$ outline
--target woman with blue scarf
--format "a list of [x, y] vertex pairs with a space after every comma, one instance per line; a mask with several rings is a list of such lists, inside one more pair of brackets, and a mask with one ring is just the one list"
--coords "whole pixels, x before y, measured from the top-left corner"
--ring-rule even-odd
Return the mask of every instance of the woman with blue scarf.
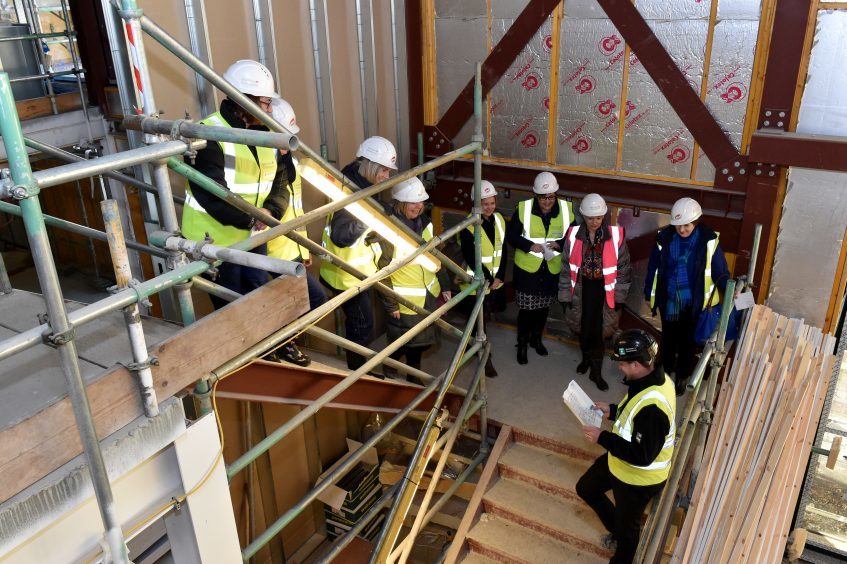
[[698, 221], [702, 214], [701, 206], [692, 198], [682, 198], [675, 203], [671, 212], [671, 224], [659, 231], [649, 260], [644, 292], [645, 298], [654, 313], [658, 310], [661, 314], [662, 332], [659, 353], [665, 373], [675, 375], [677, 395], [682, 395], [695, 364], [694, 360], [696, 349], [694, 336], [699, 316], [705, 308], [720, 302], [718, 291], [724, 292], [729, 273], [724, 254], [718, 243], [719, 234]]

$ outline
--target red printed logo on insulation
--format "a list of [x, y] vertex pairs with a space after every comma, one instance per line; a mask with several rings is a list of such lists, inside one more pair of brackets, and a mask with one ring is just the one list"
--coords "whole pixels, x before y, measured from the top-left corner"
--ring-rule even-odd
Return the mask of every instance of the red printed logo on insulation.
[[528, 149], [536, 146], [539, 142], [539, 134], [535, 131], [528, 131], [523, 137], [520, 142], [524, 147]]
[[544, 50], [548, 53], [552, 51], [553, 41], [552, 35], [546, 35], [544, 38], [543, 42], [543, 46]]
[[527, 91], [535, 90], [540, 85], [540, 80], [537, 74], [533, 72], [533, 73], [528, 74], [522, 83], [522, 87]]
[[576, 91], [581, 94], [585, 94], [589, 93], [593, 91], [595, 87], [595, 80], [592, 76], [588, 75], [579, 80], [579, 81], [575, 88]]
[[636, 109], [636, 108], [635, 104], [628, 100], [627, 101], [625, 107], [625, 112], [623, 117], [628, 118], [631, 112]]
[[621, 39], [616, 35], [614, 34], [609, 36], [603, 37], [598, 44], [598, 48], [600, 52], [607, 56], [614, 54], [618, 46], [621, 42]]
[[594, 106], [594, 111], [595, 115], [599, 118], [607, 118], [617, 106], [611, 99], [607, 99], [600, 102]]
[[640, 61], [639, 60], [637, 56], [633, 53], [630, 56], [630, 67], [634, 67], [638, 65]]
[[746, 97], [746, 89], [743, 84], [736, 82], [729, 85], [724, 92], [720, 94], [720, 97], [725, 103], [730, 104], [742, 100]]
[[588, 138], [584, 137], [579, 137], [571, 147], [573, 151], [579, 154], [585, 153], [591, 151], [591, 142]]
[[686, 162], [690, 156], [690, 151], [688, 147], [684, 145], [678, 145], [673, 147], [670, 152], [666, 155], [667, 159], [674, 165]]
[[545, 97], [543, 101], [543, 105], [545, 109], [549, 110], [550, 108], [550, 99], [549, 97]]

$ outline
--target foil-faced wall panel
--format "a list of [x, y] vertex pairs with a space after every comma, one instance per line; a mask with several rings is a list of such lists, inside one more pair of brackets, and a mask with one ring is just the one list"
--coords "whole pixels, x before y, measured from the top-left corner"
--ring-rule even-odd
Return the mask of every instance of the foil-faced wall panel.
[[[759, 22], [751, 20], [729, 20], [716, 22], [710, 59], [709, 76], [705, 102], [711, 113], [725, 131], [736, 148], [740, 148], [749, 98], [749, 94]], [[715, 167], [701, 151], [697, 163], [696, 179], [710, 181], [714, 179]]]
[[[587, 19], [564, 17], [561, 28], [558, 114], [556, 126], [556, 163], [561, 164], [613, 170], [616, 161], [619, 126], [621, 90], [625, 46], [623, 40], [609, 19]], [[624, 113], [629, 117], [631, 109], [626, 106]]]
[[[552, 18], [547, 19], [490, 92], [491, 134], [490, 154], [497, 157], [546, 162], [547, 158], [547, 138], [548, 134], [552, 36]], [[497, 18], [492, 20], [492, 42], [497, 44], [512, 24], [513, 20]], [[500, 15], [494, 11], [493, 16]]]
[[487, 18], [487, 4], [486, 0], [463, 0], [459, 2], [452, 0], [435, 0], [434, 4], [435, 8], [435, 14], [437, 18], [449, 17], [458, 18]]
[[[708, 18], [711, 10], [711, 2], [707, 0], [636, 0], [636, 6], [639, 12], [645, 20], [672, 20]], [[723, 0], [733, 2], [738, 0]]]
[[[817, 171], [792, 167], [789, 171], [788, 185], [778, 235], [768, 304], [786, 315], [805, 318], [807, 323], [818, 327], [824, 323], [839, 258], [847, 213], [847, 174], [825, 171]], [[797, 131], [809, 134], [842, 134], [847, 123], [847, 102], [843, 94], [847, 84], [847, 51], [844, 44], [847, 31], [847, 12], [820, 12], [812, 48], [807, 79], [799, 111]]]
[[[470, 7], [458, 8], [452, 4], [460, 4], [464, 6], [465, 2], [438, 2], [446, 6], [442, 13], [451, 14], [460, 12], [466, 15], [437, 17], [435, 23], [438, 112], [439, 119], [444, 114], [474, 74], [476, 63], [484, 61], [488, 53], [488, 21], [485, 2], [479, 7], [476, 2], [472, 2]], [[459, 132], [454, 141], [456, 147], [469, 143], [473, 132], [473, 119], [470, 119]], [[484, 119], [484, 130], [488, 121]]]
[[[680, 178], [690, 178], [694, 139], [633, 53], [629, 60], [628, 106], [632, 105], [631, 116], [626, 122], [621, 166], [624, 171]], [[648, 22], [656, 35], [688, 80], [693, 89], [699, 93], [702, 77], [708, 21], [700, 20], [680, 20], [668, 21], [652, 20]]]
[[757, 21], [760, 19], [761, 5], [761, 0], [720, 0], [718, 5], [717, 20], [753, 20]]
[[583, 19], [608, 19], [606, 13], [595, 0], [565, 0], [564, 9], [564, 14], [566, 18]]
[[491, 0], [491, 14], [493, 19], [515, 20], [522, 12], [528, 4], [530, 0]]

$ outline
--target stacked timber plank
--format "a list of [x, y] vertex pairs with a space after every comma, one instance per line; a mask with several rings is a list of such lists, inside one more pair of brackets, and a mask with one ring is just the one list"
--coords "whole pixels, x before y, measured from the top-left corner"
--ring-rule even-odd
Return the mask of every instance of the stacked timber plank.
[[764, 306], [755, 306], [748, 320], [731, 369], [722, 385], [699, 476], [688, 513], [673, 555], [673, 562], [781, 563], [793, 514], [834, 364], [835, 338], [796, 319], [785, 318]]

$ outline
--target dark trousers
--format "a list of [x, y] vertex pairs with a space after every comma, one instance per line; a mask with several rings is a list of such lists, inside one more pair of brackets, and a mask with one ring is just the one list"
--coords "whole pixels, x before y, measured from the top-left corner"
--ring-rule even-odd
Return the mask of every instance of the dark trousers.
[[[624, 483], [612, 475], [608, 466], [608, 455], [605, 454], [598, 458], [579, 480], [576, 485], [576, 492], [596, 513], [605, 527], [613, 536], [617, 543], [617, 549], [609, 564], [631, 564], [637, 548], [641, 526], [641, 518], [648, 503], [664, 486], [664, 482], [650, 486], [636, 486]], [[614, 505], [606, 494], [610, 489], [613, 493], [615, 502]]]
[[604, 353], [603, 328], [603, 310], [605, 299], [604, 279], [595, 280], [582, 278], [582, 305], [580, 343], [583, 361], [589, 361], [591, 375], [600, 375]]
[[679, 318], [673, 322], [662, 318], [662, 335], [660, 343], [659, 352], [662, 362], [662, 367], [667, 374], [674, 373], [677, 385], [687, 381], [691, 374], [695, 364], [694, 360], [696, 349], [694, 340], [697, 318], [689, 307], [680, 312]]
[[540, 340], [543, 334], [549, 311], [549, 307], [532, 310], [519, 309], [517, 323], [517, 337], [519, 343]]
[[[469, 317], [476, 302], [477, 296], [475, 295], [468, 295], [456, 306], [456, 310], [466, 317]], [[483, 327], [487, 334], [486, 323], [486, 313], [490, 312], [489, 306], [492, 295], [491, 293], [484, 298], [481, 314], [483, 318]], [[476, 336], [477, 330], [477, 324], [474, 324], [472, 330], [472, 335]]]
[[[266, 283], [270, 280], [270, 276], [266, 270], [243, 266], [227, 262], [222, 262], [218, 269], [217, 277], [213, 281], [224, 287], [240, 294], [246, 294], [258, 288]], [[221, 309], [229, 303], [228, 301], [210, 294], [210, 298], [214, 309]], [[262, 245], [250, 251], [257, 254], [267, 255], [267, 249], [266, 245]]]
[[[355, 343], [367, 347], [371, 342], [374, 323], [373, 301], [371, 291], [367, 290], [352, 297], [340, 306], [345, 315], [345, 337]], [[358, 369], [365, 362], [365, 357], [354, 352], [348, 350], [346, 354], [348, 367], [352, 370]], [[338, 296], [341, 292], [327, 284], [322, 278], [320, 283], [334, 296]]]
[[405, 355], [405, 363], [411, 367], [420, 369], [422, 360], [422, 354], [431, 347], [428, 346], [416, 347], [404, 345], [389, 356], [393, 359], [400, 361]]
[[320, 282], [313, 276], [307, 272], [306, 276], [310, 310], [312, 310], [318, 307], [327, 301], [326, 295]]

